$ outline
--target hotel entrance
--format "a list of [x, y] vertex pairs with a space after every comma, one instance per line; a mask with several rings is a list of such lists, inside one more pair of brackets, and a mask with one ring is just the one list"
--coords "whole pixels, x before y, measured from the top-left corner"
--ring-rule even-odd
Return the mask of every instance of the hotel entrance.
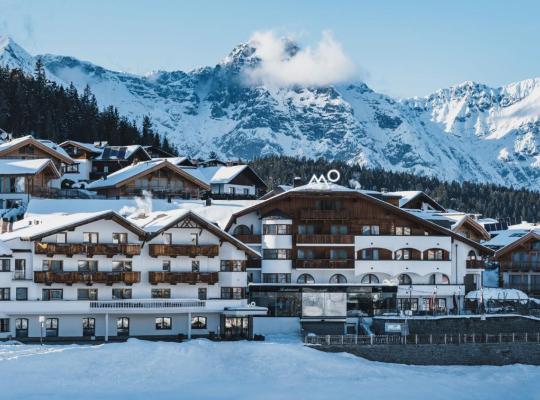
[[228, 340], [247, 339], [251, 338], [251, 317], [243, 316], [222, 316], [222, 327], [221, 331], [224, 338]]

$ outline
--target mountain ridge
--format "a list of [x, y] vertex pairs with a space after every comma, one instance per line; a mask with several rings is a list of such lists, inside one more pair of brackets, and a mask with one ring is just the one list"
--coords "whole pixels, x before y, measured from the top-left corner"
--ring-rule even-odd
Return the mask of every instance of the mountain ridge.
[[[178, 147], [181, 153], [191, 156], [207, 156], [212, 150], [222, 157], [251, 159], [260, 156], [278, 154], [342, 160], [363, 166], [435, 176], [447, 180], [487, 182], [540, 189], [540, 78], [533, 78], [494, 88], [481, 83], [469, 81], [436, 91], [428, 96], [398, 99], [375, 91], [363, 82], [353, 82], [317, 87], [305, 87], [298, 85], [275, 87], [248, 82], [245, 74], [261, 63], [252, 44], [244, 43], [237, 46], [216, 65], [197, 68], [190, 71], [157, 71], [145, 76], [113, 71], [73, 57], [51, 55], [31, 56], [12, 40], [4, 47], [0, 38], [0, 64], [14, 68], [18, 65], [26, 73], [40, 56], [49, 79], [64, 85], [72, 83], [81, 91], [88, 83], [101, 107], [112, 104], [123, 114], [139, 122], [144, 115], [150, 115], [158, 131]], [[291, 41], [286, 56], [294, 57], [299, 48]]]

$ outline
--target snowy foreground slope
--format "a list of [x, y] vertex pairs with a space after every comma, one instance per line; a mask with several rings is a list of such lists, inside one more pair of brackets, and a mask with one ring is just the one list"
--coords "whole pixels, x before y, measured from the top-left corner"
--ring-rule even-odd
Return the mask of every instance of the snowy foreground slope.
[[540, 391], [540, 367], [518, 365], [501, 367], [425, 367], [388, 364], [367, 361], [348, 354], [330, 354], [303, 347], [300, 343], [240, 342], [216, 343], [205, 340], [196, 340], [185, 343], [166, 343], [131, 340], [127, 343], [92, 346], [18, 346], [0, 345], [0, 357], [1, 397], [7, 399], [117, 399], [121, 398], [138, 399], [305, 399], [315, 400], [346, 398], [361, 399], [506, 399], [538, 399]]
[[[279, 154], [337, 159], [372, 167], [431, 175], [444, 179], [469, 180], [521, 186], [540, 189], [540, 79], [532, 79], [496, 88], [473, 82], [466, 82], [421, 98], [399, 100], [374, 91], [362, 82], [318, 87], [300, 86], [276, 87], [248, 82], [245, 77], [261, 64], [256, 43], [250, 42], [238, 46], [221, 62], [214, 66], [189, 71], [155, 72], [145, 77], [108, 70], [94, 64], [66, 56], [46, 55], [42, 57], [49, 79], [67, 86], [71, 81], [80, 90], [90, 84], [100, 106], [116, 105], [121, 113], [140, 122], [145, 113], [151, 116], [158, 130], [176, 144], [185, 156], [207, 156], [212, 150], [224, 157], [249, 159], [259, 155]], [[37, 56], [31, 56], [9, 38], [0, 38], [0, 64], [32, 72]], [[288, 43], [284, 57], [293, 58], [299, 49], [295, 43]]]

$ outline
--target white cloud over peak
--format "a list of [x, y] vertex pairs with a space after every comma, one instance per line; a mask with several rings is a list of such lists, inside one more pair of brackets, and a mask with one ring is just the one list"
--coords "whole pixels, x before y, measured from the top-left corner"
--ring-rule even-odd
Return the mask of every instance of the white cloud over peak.
[[247, 76], [250, 83], [281, 87], [297, 85], [308, 86], [323, 86], [348, 80], [355, 76], [355, 66], [344, 52], [340, 43], [336, 41], [330, 31], [323, 32], [321, 40], [314, 46], [310, 46], [300, 49], [292, 55], [287, 52], [287, 40], [277, 36], [273, 31], [255, 32], [249, 42], [256, 50], [255, 55], [261, 59], [261, 63], [255, 68], [246, 71]]

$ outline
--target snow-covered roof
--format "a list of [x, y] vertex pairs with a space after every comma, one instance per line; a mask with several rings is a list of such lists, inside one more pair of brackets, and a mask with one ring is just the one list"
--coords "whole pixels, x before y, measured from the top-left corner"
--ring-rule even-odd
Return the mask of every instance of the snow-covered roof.
[[485, 246], [498, 249], [509, 245], [513, 243], [526, 235], [530, 232], [533, 231], [540, 234], [540, 227], [537, 227], [537, 229], [510, 229], [502, 231], [498, 231], [495, 237], [484, 243]]
[[[196, 168], [191, 168], [187, 167], [183, 168], [184, 171], [201, 180], [209, 185], [214, 184], [224, 184], [229, 183], [237, 177], [241, 173], [245, 170], [250, 168], [249, 165], [234, 165], [232, 166], [216, 166]], [[263, 180], [259, 178], [261, 181]]]
[[491, 300], [527, 300], [528, 296], [523, 292], [519, 290], [515, 289], [491, 288], [485, 288], [469, 292], [465, 297], [470, 300], [476, 300], [483, 299], [484, 301]]
[[402, 198], [399, 201], [399, 206], [402, 207], [410, 201], [422, 193], [421, 191], [397, 191], [395, 192], [388, 192], [388, 194], [399, 196]]
[[60, 176], [58, 171], [53, 162], [49, 159], [0, 159], [0, 175], [34, 175], [38, 173], [48, 166], [50, 166], [56, 173], [56, 175]]
[[193, 181], [203, 187], [208, 186], [205, 182], [190, 174], [186, 174], [184, 170], [166, 160], [157, 159], [157, 160], [144, 161], [127, 166], [111, 174], [106, 176], [106, 178], [102, 178], [87, 185], [87, 189], [90, 190], [115, 186], [120, 184], [123, 182], [141, 174], [145, 174], [154, 169], [156, 170], [164, 167], [168, 167], [189, 179], [189, 177], [195, 178]]
[[89, 152], [100, 154], [103, 152], [103, 147], [99, 147], [92, 143], [88, 143], [71, 140], [67, 140], [60, 144], [60, 146], [62, 146], [70, 144], [77, 146]]
[[66, 157], [70, 157], [67, 153], [61, 146], [54, 142], [50, 140], [44, 139], [38, 139], [39, 142], [45, 145], [51, 149], [59, 153], [60, 153]]
[[[103, 148], [100, 156], [96, 157], [97, 160], [124, 160], [130, 158], [136, 151], [141, 150], [147, 153], [143, 146], [139, 145], [129, 145], [127, 146], [107, 146]], [[149, 160], [150, 158], [149, 154], [148, 156]]]
[[0, 143], [0, 153], [8, 152], [13, 148], [19, 146], [23, 146], [23, 143], [28, 142], [33, 144], [44, 149], [48, 149], [50, 153], [55, 155], [62, 160], [71, 164], [74, 162], [64, 149], [57, 144], [49, 140], [43, 139], [36, 139], [31, 135], [21, 137], [10, 140], [4, 141]]

